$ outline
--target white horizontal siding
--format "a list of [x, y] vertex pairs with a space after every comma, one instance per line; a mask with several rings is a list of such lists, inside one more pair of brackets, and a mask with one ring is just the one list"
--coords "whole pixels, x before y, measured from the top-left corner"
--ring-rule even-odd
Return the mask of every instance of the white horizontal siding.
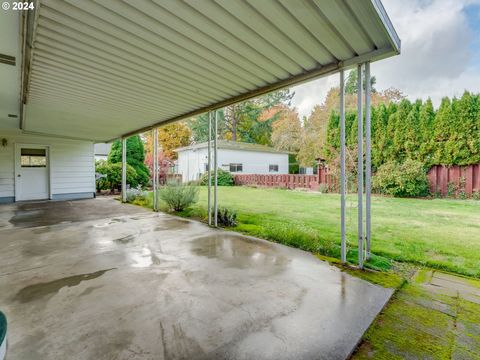
[[[201, 176], [205, 170], [205, 163], [207, 162], [208, 150], [206, 149], [198, 149], [194, 151], [192, 150], [183, 151], [178, 153], [178, 171], [182, 176], [182, 180], [185, 182], [199, 180]], [[212, 152], [212, 169], [213, 167], [213, 150]]]
[[[6, 137], [8, 142], [6, 146], [0, 146], [0, 197], [10, 197], [14, 196], [14, 149], [13, 142], [10, 138]], [[2, 133], [2, 138], [4, 136]]]
[[[288, 174], [288, 154], [252, 151], [223, 149], [218, 149], [218, 167], [229, 171], [229, 163], [237, 163], [242, 164], [243, 170], [240, 174]], [[180, 151], [178, 154], [178, 171], [182, 176], [184, 182], [194, 180], [198, 180], [203, 173], [207, 162], [207, 149], [203, 148], [200, 149]], [[278, 165], [280, 171], [276, 172], [269, 172], [269, 165]], [[213, 150], [212, 152], [212, 169], [213, 167]]]
[[[218, 166], [223, 169], [229, 171], [229, 163], [237, 163], [242, 164], [243, 170], [240, 174], [288, 174], [288, 154], [251, 151], [242, 151], [226, 149], [218, 149]], [[269, 172], [269, 165], [278, 165], [278, 172]]]
[[36, 144], [49, 146], [50, 164], [50, 183], [52, 195], [83, 193], [93, 193], [95, 190], [95, 175], [93, 142], [81, 141], [22, 134], [17, 132], [11, 132], [1, 136], [6, 138], [8, 142], [7, 146], [3, 147], [0, 146], [0, 197], [12, 197], [15, 195], [14, 176], [15, 162], [14, 153], [15, 143], [20, 144]]

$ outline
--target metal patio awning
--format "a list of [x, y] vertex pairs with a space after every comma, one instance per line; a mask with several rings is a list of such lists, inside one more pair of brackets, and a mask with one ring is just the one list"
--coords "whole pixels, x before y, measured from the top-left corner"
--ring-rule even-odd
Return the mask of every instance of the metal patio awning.
[[[106, 141], [224, 106], [277, 89], [329, 74], [356, 64], [380, 59], [400, 53], [400, 42], [380, 0], [108, 0], [38, 0], [35, 11], [24, 11], [25, 42], [21, 92], [23, 103], [20, 125], [24, 131], [98, 141]], [[12, 12], [10, 16], [22, 16]]]

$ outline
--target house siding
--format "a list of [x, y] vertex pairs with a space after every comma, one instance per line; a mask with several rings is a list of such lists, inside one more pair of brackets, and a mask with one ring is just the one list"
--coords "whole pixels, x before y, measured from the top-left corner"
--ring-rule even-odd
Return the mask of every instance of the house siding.
[[94, 197], [95, 187], [95, 174], [93, 142], [46, 137], [33, 135], [9, 133], [0, 135], [1, 138], [6, 138], [8, 142], [7, 146], [0, 146], [0, 202], [4, 202], [11, 201], [15, 196], [15, 144], [36, 144], [49, 146], [50, 186], [51, 199], [78, 198]]
[[[254, 151], [224, 149], [218, 148], [218, 167], [229, 172], [229, 163], [241, 163], [243, 167], [243, 171], [235, 174], [288, 174], [288, 154], [284, 153], [278, 153]], [[178, 151], [178, 171], [182, 176], [183, 182], [198, 180], [203, 173], [207, 162], [208, 150], [202, 147], [201, 149]], [[278, 165], [278, 172], [269, 172], [269, 165]], [[213, 152], [212, 154], [212, 169], [213, 167]]]
[[[208, 149], [197, 149], [196, 151], [192, 150], [182, 151], [178, 153], [178, 173], [182, 175], [183, 182], [198, 180], [204, 172], [205, 167], [205, 163], [207, 163], [208, 155]], [[212, 167], [213, 165], [213, 151], [212, 153]]]
[[[218, 156], [218, 167], [228, 171], [230, 163], [241, 163], [243, 168], [243, 172], [237, 172], [240, 174], [288, 174], [288, 154], [251, 151], [241, 151], [226, 149], [220, 149]], [[269, 165], [278, 165], [278, 172], [269, 172]]]

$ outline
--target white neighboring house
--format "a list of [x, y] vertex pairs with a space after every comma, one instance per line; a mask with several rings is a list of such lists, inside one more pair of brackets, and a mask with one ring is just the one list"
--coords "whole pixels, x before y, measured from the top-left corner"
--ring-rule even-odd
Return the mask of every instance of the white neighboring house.
[[[221, 140], [217, 142], [218, 152], [218, 168], [229, 171], [233, 174], [288, 174], [289, 166], [288, 152], [278, 151], [270, 147], [262, 145], [247, 143]], [[176, 149], [178, 156], [178, 173], [182, 175], [183, 182], [199, 180], [202, 174], [207, 171], [208, 157], [208, 143], [206, 142]], [[213, 170], [213, 141], [212, 144], [212, 158], [211, 162]]]
[[103, 160], [107, 160], [111, 149], [112, 143], [96, 143], [94, 146], [94, 151], [95, 161]]

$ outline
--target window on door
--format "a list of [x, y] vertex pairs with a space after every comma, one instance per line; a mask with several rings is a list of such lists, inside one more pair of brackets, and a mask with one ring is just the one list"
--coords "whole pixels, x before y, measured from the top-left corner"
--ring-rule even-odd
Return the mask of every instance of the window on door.
[[279, 168], [279, 166], [275, 164], [270, 164], [269, 167], [269, 172], [278, 172]]
[[230, 172], [242, 172], [243, 170], [243, 164], [239, 163], [231, 163], [230, 162], [229, 167]]
[[22, 168], [32, 168], [45, 167], [47, 166], [46, 149], [39, 149], [21, 148], [21, 161], [20, 163]]

